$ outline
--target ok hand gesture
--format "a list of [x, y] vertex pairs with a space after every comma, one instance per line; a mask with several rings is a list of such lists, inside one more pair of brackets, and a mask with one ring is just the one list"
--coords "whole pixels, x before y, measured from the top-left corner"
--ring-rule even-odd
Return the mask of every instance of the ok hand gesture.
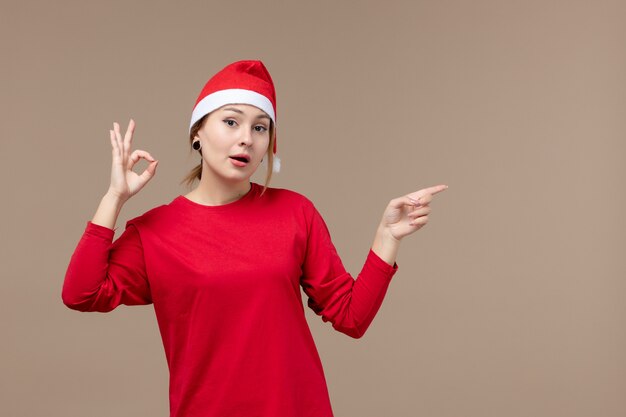
[[[124, 202], [141, 190], [146, 183], [154, 176], [158, 162], [148, 152], [141, 150], [136, 150], [130, 153], [135, 125], [135, 121], [131, 119], [123, 139], [120, 133], [120, 127], [118, 123], [114, 123], [114, 129], [110, 131], [110, 138], [112, 146], [112, 160], [111, 183], [109, 192]], [[133, 166], [138, 162], [141, 157], [151, 162], [149, 166], [139, 175], [132, 170]]]

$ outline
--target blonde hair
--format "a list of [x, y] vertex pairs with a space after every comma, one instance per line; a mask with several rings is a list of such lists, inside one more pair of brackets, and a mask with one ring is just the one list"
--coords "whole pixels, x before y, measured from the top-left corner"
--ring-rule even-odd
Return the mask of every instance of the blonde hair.
[[[275, 134], [275, 130], [273, 121], [270, 121], [270, 125], [269, 129], [270, 139], [266, 153], [267, 161], [267, 172], [264, 186], [261, 195], [266, 191], [271, 179], [273, 171], [273, 160], [274, 156], [273, 151], [274, 144], [276, 139]], [[202, 160], [200, 164], [193, 168], [183, 179], [180, 184], [184, 183], [187, 187], [191, 187], [194, 181], [201, 179], [202, 169]], [[194, 150], [192, 146], [193, 141], [198, 132], [202, 127], [210, 113], [209, 113], [194, 123], [190, 131], [189, 137], [190, 149], [190, 153]], [[202, 156], [202, 148], [199, 151]]]

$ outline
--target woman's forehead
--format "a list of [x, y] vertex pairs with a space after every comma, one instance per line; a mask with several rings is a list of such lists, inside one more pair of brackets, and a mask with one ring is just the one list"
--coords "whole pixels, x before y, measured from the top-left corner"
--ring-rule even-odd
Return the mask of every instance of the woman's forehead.
[[233, 103], [231, 104], [227, 104], [222, 106], [217, 110], [224, 111], [229, 111], [250, 116], [258, 118], [261, 117], [265, 118], [269, 118], [266, 112], [257, 107], [253, 105], [240, 103]]

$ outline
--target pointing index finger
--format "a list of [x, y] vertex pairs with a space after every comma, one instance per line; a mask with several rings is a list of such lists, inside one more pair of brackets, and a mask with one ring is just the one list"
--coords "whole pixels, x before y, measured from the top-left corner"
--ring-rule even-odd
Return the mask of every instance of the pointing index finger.
[[[441, 184], [443, 185], [439, 185], [425, 188], [410, 194], [407, 196], [411, 199], [416, 200], [426, 195], [431, 195], [431, 196], [447, 189], [449, 187], [446, 185]], [[430, 202], [430, 197], [429, 200]]]
[[424, 191], [432, 195], [436, 194], [445, 190], [448, 188], [448, 187], [449, 186], [441, 184], [443, 185], [432, 186], [434, 187], [429, 187], [423, 190]]

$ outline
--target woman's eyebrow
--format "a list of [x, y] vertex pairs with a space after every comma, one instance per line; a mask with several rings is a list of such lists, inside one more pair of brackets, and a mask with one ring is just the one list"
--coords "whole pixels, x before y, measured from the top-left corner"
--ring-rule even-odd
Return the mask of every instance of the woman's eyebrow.
[[[244, 112], [238, 109], [230, 107], [228, 107], [223, 109], [224, 111], [228, 110], [236, 112], [240, 114], [244, 114]], [[265, 114], [260, 114], [256, 117], [257, 119], [261, 118], [265, 118], [269, 120], [272, 120]]]

